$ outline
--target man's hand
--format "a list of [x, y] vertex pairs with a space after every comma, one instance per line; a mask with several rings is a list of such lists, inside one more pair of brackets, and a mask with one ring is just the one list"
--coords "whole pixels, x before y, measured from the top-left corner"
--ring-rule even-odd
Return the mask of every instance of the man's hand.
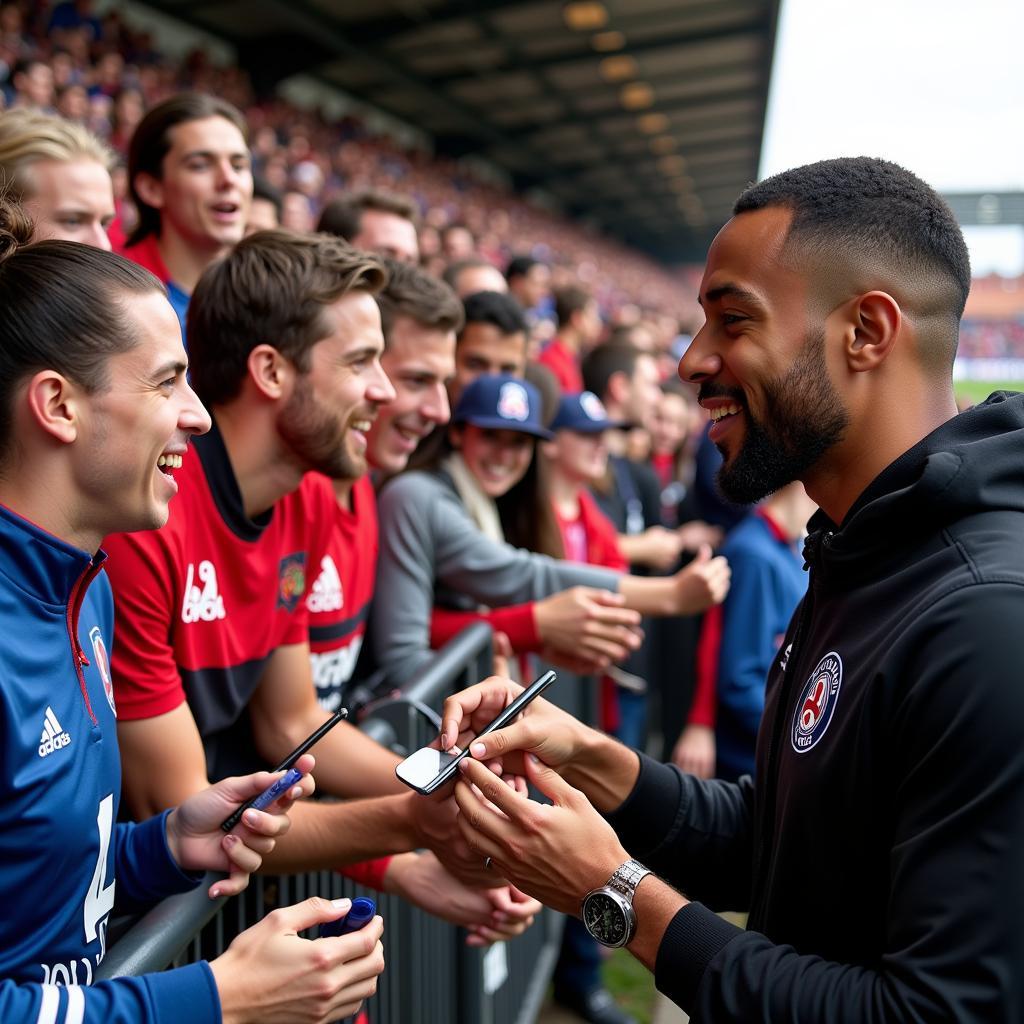
[[430, 849], [452, 875], [471, 888], [484, 889], [501, 884], [501, 879], [484, 867], [483, 858], [477, 857], [468, 846], [457, 827], [458, 808], [453, 798], [453, 788], [450, 783], [428, 797], [417, 793], [411, 799], [413, 826], [417, 835], [417, 846]]
[[351, 907], [350, 899], [329, 901], [314, 897], [298, 905], [272, 911], [261, 921], [236, 937], [224, 954], [210, 964], [218, 989], [224, 1024], [270, 1024], [282, 1021], [323, 1024], [353, 1015], [364, 1000], [376, 992], [377, 978], [385, 967], [382, 944], [383, 920], [378, 916], [358, 931], [346, 935], [309, 940], [298, 936], [300, 930], [343, 917]]
[[558, 662], [568, 658], [577, 663], [582, 660], [594, 671], [602, 670], [611, 664], [622, 660], [641, 645], [643, 637], [638, 613], [626, 607], [622, 597], [614, 592], [577, 585], [535, 603], [534, 610], [537, 632], [547, 652]]
[[[504, 883], [493, 889], [468, 888], [446, 870], [432, 852], [393, 856], [384, 878], [386, 891], [393, 892], [412, 904], [444, 920], [470, 930], [466, 945], [481, 946], [515, 937], [530, 927], [541, 908], [539, 903]], [[491, 872], [494, 882], [501, 882], [496, 873]]]
[[684, 771], [704, 779], [711, 778], [714, 774], [716, 758], [716, 749], [714, 731], [707, 726], [699, 725], [686, 725], [672, 752], [672, 762]]
[[470, 743], [472, 756], [490, 763], [495, 770], [504, 774], [524, 774], [522, 752], [533, 752], [558, 772], [578, 754], [591, 729], [541, 697], [536, 698], [515, 722], [474, 742], [474, 737], [525, 689], [507, 678], [493, 677], [446, 699], [442, 712], [441, 748], [445, 749]]
[[706, 544], [701, 547], [693, 560], [672, 577], [676, 601], [676, 615], [694, 615], [724, 601], [729, 589], [731, 570], [726, 559], [722, 556], [712, 557], [712, 548]]
[[209, 891], [210, 898], [235, 895], [246, 888], [250, 874], [258, 870], [264, 857], [274, 848], [277, 838], [285, 834], [289, 827], [288, 810], [296, 800], [313, 792], [314, 782], [310, 773], [316, 763], [311, 755], [305, 755], [296, 762], [295, 768], [304, 774], [302, 780], [271, 805], [277, 813], [247, 809], [239, 825], [226, 835], [219, 826], [240, 804], [262, 792], [285, 774], [261, 772], [246, 776], [226, 779], [191, 796], [169, 814], [166, 823], [166, 834], [169, 849], [176, 863], [186, 871], [221, 871], [229, 873], [229, 877], [214, 884]]
[[462, 773], [454, 794], [460, 810], [459, 827], [468, 845], [481, 859], [491, 857], [494, 868], [517, 887], [557, 910], [578, 916], [585, 893], [604, 884], [628, 856], [611, 827], [582, 794], [534, 757], [526, 757], [527, 780], [552, 801], [550, 805], [540, 804], [509, 788], [485, 766], [468, 758], [459, 766]]

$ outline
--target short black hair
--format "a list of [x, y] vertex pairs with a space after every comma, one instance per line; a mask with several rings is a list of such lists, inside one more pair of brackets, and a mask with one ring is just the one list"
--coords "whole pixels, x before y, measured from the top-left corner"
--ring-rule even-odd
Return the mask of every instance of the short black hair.
[[253, 199], [260, 199], [269, 202], [273, 205], [280, 221], [283, 208], [283, 193], [261, 175], [253, 174]]
[[526, 277], [534, 266], [540, 265], [544, 265], [540, 260], [528, 255], [521, 255], [511, 258], [507, 266], [505, 274], [506, 280], [510, 282], [517, 277]]
[[506, 293], [483, 291], [468, 295], [463, 302], [465, 313], [465, 323], [459, 336], [470, 323], [488, 323], [494, 325], [505, 335], [528, 332], [529, 327], [522, 307], [516, 299]]
[[581, 370], [585, 389], [592, 392], [603, 400], [606, 396], [610, 380], [617, 372], [631, 378], [635, 372], [637, 360], [642, 356], [649, 354], [628, 343], [618, 342], [614, 344], [597, 345], [582, 361]]
[[908, 170], [892, 162], [878, 158], [856, 157], [821, 161], [779, 173], [747, 188], [736, 201], [733, 212], [737, 215], [774, 206], [787, 207], [794, 212], [786, 246], [806, 247], [816, 253], [845, 253], [873, 264], [892, 263], [910, 283], [940, 278], [944, 284], [931, 312], [950, 318], [955, 327], [963, 313], [971, 282], [969, 255], [963, 235], [948, 204], [930, 186]]

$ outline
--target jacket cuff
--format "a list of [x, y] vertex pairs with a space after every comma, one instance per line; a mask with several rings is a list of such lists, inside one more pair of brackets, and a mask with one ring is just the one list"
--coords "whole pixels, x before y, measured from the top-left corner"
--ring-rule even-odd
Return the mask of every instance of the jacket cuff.
[[659, 947], [655, 964], [655, 983], [659, 991], [688, 1013], [694, 1008], [697, 992], [709, 963], [729, 942], [745, 932], [718, 916], [702, 904], [691, 902], [680, 909], [667, 927]]
[[619, 808], [605, 816], [629, 851], [639, 859], [656, 850], [677, 824], [681, 793], [681, 780], [678, 771], [639, 753], [640, 769], [634, 788]]
[[209, 963], [202, 961], [167, 971], [149, 973], [145, 978], [153, 1004], [156, 1008], [158, 1024], [177, 1024], [182, 1018], [182, 1012], [187, 1011], [188, 1024], [221, 1024], [222, 1014], [219, 994]]

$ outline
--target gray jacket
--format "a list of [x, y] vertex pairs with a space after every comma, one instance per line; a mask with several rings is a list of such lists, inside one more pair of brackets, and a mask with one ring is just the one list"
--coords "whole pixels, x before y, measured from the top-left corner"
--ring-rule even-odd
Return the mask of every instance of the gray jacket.
[[493, 541], [481, 533], [467, 512], [446, 473], [414, 471], [400, 475], [385, 486], [379, 498], [380, 550], [370, 632], [376, 664], [385, 671], [389, 683], [400, 687], [412, 679], [430, 658], [430, 627], [432, 610], [436, 602], [451, 607], [499, 607], [539, 600], [578, 584], [616, 591], [621, 573], [578, 563], [562, 561]]

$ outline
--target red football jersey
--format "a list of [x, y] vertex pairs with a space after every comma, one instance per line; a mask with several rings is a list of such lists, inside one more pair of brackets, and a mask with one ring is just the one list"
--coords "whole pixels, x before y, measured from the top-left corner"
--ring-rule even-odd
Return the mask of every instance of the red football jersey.
[[109, 555], [107, 567], [115, 598], [117, 640], [111, 657], [118, 716], [123, 720], [150, 718], [170, 711], [187, 699], [204, 742], [237, 722], [262, 677], [266, 661], [279, 646], [305, 642], [309, 631], [305, 597], [312, 566], [319, 566], [332, 527], [336, 502], [326, 480], [312, 481], [282, 499], [256, 521], [247, 517], [224, 444], [215, 426], [210, 433], [194, 440], [175, 475], [180, 493], [171, 501], [169, 521], [160, 530], [109, 536], [104, 545]]
[[[310, 569], [311, 584], [306, 598], [313, 677], [319, 702], [324, 709], [333, 711], [342, 705], [346, 687], [352, 677], [364, 639], [370, 606], [374, 590], [379, 541], [376, 497], [368, 474], [356, 481], [352, 489], [350, 510], [335, 503], [334, 521], [327, 548], [319, 562]], [[310, 474], [303, 486], [317, 486], [316, 474]]]

